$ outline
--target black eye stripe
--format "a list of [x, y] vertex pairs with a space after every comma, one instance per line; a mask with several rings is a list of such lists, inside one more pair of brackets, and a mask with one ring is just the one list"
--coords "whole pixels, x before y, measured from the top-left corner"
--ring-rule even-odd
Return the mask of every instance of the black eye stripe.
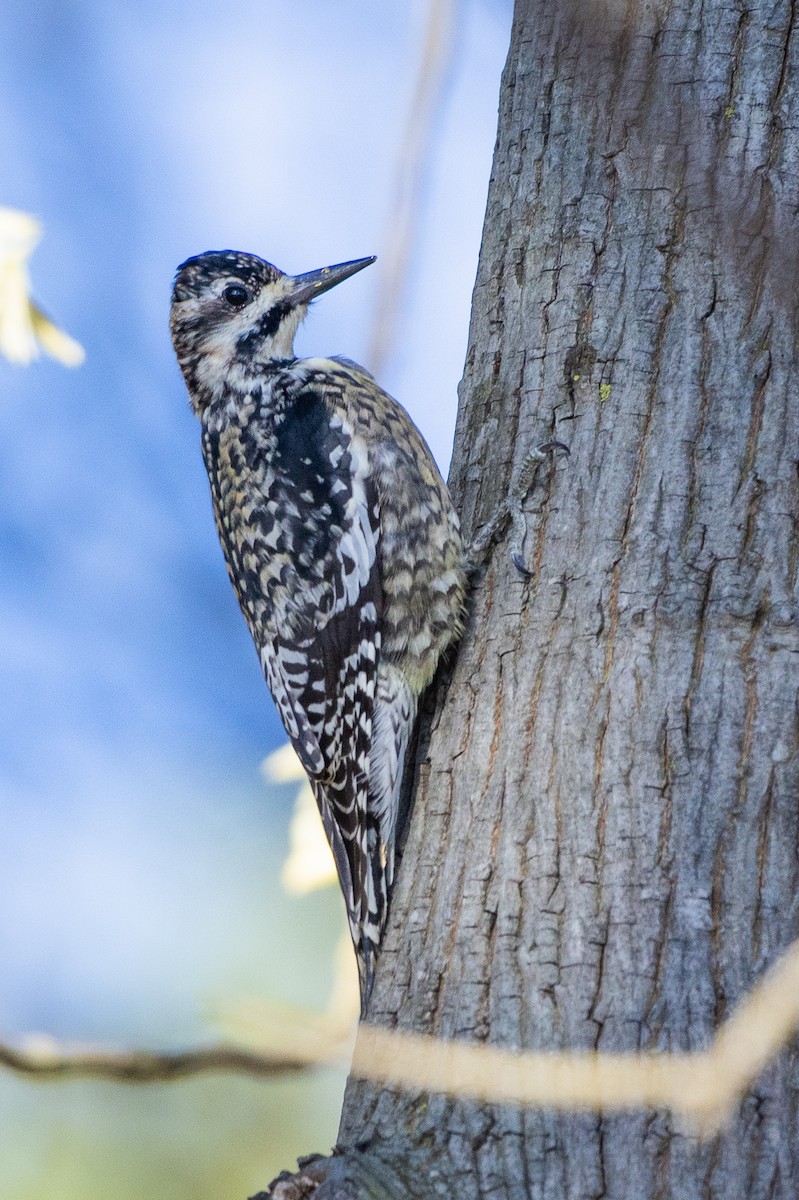
[[291, 310], [291, 305], [284, 301], [279, 301], [260, 317], [253, 329], [239, 337], [237, 344], [240, 353], [257, 353], [265, 339], [272, 337], [276, 334], [283, 320]]
[[277, 332], [283, 320], [291, 310], [291, 305], [284, 301], [279, 301], [270, 308], [260, 319], [258, 326], [258, 331], [261, 337], [271, 337]]
[[237, 284], [230, 284], [222, 291], [222, 297], [229, 306], [235, 309], [243, 308], [250, 300], [250, 295], [247, 289], [243, 285]]

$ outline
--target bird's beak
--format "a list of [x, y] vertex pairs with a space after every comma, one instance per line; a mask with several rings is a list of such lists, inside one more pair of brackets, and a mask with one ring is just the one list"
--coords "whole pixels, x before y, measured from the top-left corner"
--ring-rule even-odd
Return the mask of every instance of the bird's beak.
[[290, 280], [291, 288], [284, 300], [293, 307], [300, 304], [305, 304], [376, 261], [375, 256], [364, 258], [326, 267], [294, 277]]

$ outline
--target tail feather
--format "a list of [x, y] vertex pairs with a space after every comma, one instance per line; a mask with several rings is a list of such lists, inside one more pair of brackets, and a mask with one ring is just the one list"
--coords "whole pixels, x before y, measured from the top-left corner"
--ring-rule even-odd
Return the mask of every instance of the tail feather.
[[397, 819], [406, 754], [416, 716], [417, 700], [401, 671], [395, 667], [381, 663], [378, 668], [377, 684], [372, 723], [372, 733], [369, 763], [367, 810], [371, 819], [375, 824], [378, 838], [377, 851], [384, 864], [386, 885], [389, 890], [393, 882]]
[[[372, 718], [367, 780], [347, 762], [340, 779], [314, 783], [314, 790], [336, 863], [358, 965], [362, 1016], [372, 991], [376, 961], [386, 924], [389, 898], [394, 876], [396, 833], [400, 794], [407, 750], [416, 714], [417, 699], [400, 671], [393, 666], [381, 663], [378, 668], [377, 688]], [[351, 834], [345, 837], [340, 817], [354, 805], [357, 820]]]
[[362, 1015], [371, 995], [376, 960], [382, 940], [388, 913], [388, 904], [394, 876], [397, 820], [406, 755], [416, 714], [417, 700], [401, 671], [382, 662], [379, 666], [372, 725], [367, 800], [367, 875], [365, 891], [366, 902], [358, 928], [351, 927], [358, 963], [361, 988]]

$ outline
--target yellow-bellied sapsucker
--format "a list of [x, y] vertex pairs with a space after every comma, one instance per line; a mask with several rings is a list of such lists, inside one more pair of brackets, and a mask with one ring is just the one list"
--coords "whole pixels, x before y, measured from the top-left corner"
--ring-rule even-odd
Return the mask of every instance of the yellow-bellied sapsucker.
[[230, 576], [285, 728], [311, 781], [337, 867], [359, 965], [362, 1006], [368, 997], [393, 877], [397, 815], [404, 763], [419, 697], [430, 682], [443, 652], [460, 634], [466, 581], [459, 525], [448, 492], [426, 444], [403, 408], [380, 388], [367, 370], [344, 358], [297, 359], [293, 355], [294, 336], [311, 300], [375, 260], [363, 259], [292, 277], [254, 255], [225, 251], [191, 258], [177, 270], [171, 309], [172, 340], [202, 432], [202, 445], [219, 535]]

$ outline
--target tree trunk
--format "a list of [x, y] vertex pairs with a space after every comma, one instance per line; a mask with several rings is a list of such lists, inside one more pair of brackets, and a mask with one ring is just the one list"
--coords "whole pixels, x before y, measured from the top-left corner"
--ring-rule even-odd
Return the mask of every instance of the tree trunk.
[[[368, 1019], [381, 1025], [525, 1048], [686, 1051], [707, 1046], [720, 1022], [799, 931], [799, 692], [797, 314], [797, 18], [792, 2], [759, 8], [695, 0], [617, 5], [517, 0], [450, 481], [469, 536], [508, 491], [511, 476], [533, 444], [555, 437], [571, 444], [571, 459], [546, 467], [527, 505], [529, 580], [516, 572], [502, 543], [473, 591], [468, 629], [434, 717], [422, 730], [413, 815]], [[322, 1185], [316, 1195], [661, 1200], [795, 1198], [799, 1193], [799, 1076], [796, 1053], [785, 1053], [751, 1091], [727, 1133], [704, 1143], [679, 1130], [664, 1112], [601, 1117], [493, 1107], [349, 1082], [340, 1131], [341, 1144], [369, 1143], [344, 1183]]]

